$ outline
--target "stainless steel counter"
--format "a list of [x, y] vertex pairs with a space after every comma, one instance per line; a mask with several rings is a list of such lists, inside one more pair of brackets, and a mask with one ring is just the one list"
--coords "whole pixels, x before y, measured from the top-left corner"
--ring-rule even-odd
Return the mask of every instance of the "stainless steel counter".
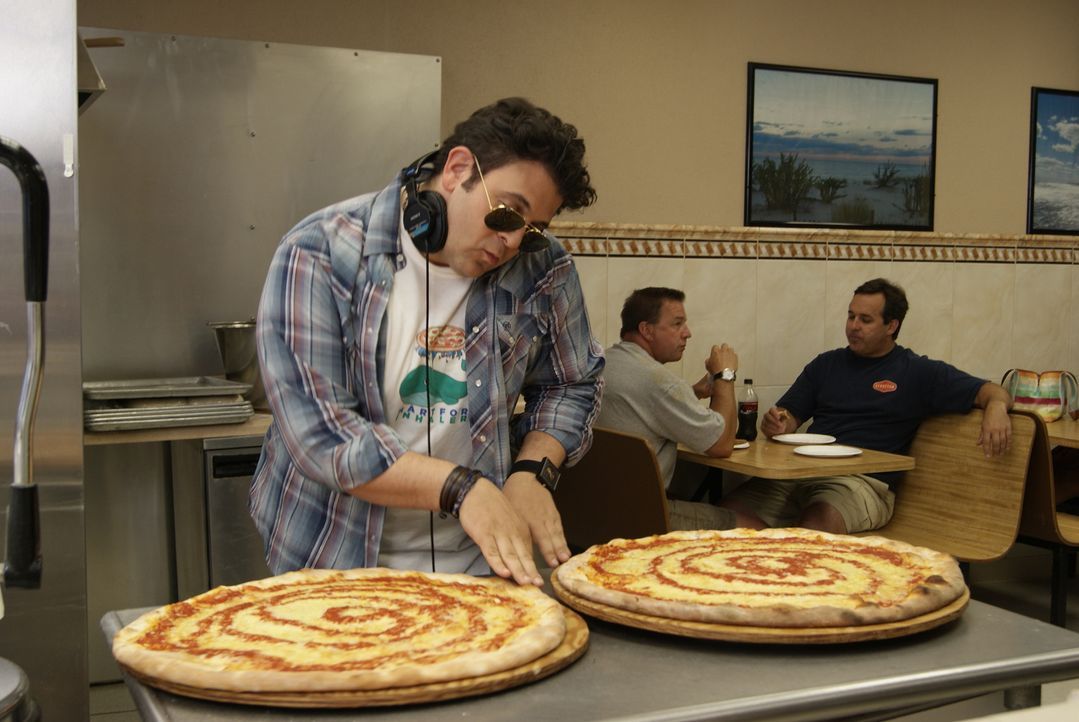
[[[204, 482], [202, 445], [211, 439], [232, 443], [244, 438], [244, 445], [259, 445], [273, 419], [270, 414], [256, 413], [244, 423], [118, 431], [87, 431], [83, 437], [86, 510], [86, 607], [91, 621], [110, 610], [162, 604], [205, 591], [209, 582], [206, 491]], [[119, 670], [91, 622], [88, 656], [90, 684], [119, 680]], [[245, 501], [237, 522], [251, 524]], [[188, 451], [191, 445], [200, 448], [193, 462]]]
[[[566, 722], [577, 720], [687, 721], [692, 720], [817, 720], [858, 716], [943, 703], [997, 690], [1018, 690], [1027, 702], [1037, 703], [1042, 683], [1079, 677], [1079, 634], [973, 601], [960, 620], [922, 634], [899, 639], [826, 646], [770, 646], [701, 641], [641, 631], [588, 619], [591, 635], [590, 648], [581, 659], [551, 678], [497, 694], [429, 705], [370, 709], [363, 712], [363, 720], [443, 720], [461, 717], [476, 722], [511, 720]], [[126, 679], [143, 719], [204, 722], [243, 720], [331, 720], [356, 718], [356, 710], [285, 710], [201, 702], [161, 692]], [[109, 641], [120, 628], [147, 609], [106, 613], [101, 624]]]

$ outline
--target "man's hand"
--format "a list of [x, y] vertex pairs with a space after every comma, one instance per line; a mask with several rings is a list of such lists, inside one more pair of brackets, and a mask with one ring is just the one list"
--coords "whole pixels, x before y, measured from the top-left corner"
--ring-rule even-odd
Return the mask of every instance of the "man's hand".
[[532, 537], [548, 565], [553, 568], [568, 560], [571, 554], [565, 539], [560, 517], [550, 492], [533, 474], [526, 472], [518, 472], [507, 478], [503, 493], [517, 512], [527, 523]]
[[[543, 581], [535, 565], [532, 554], [532, 539], [529, 532], [529, 525], [517, 512], [507, 496], [488, 480], [481, 477], [465, 497], [459, 511], [459, 516], [463, 529], [478, 546], [494, 573], [505, 578], [513, 578], [517, 583], [541, 586]], [[549, 500], [551, 496], [543, 489]]]
[[986, 457], [996, 456], [1005, 452], [1009, 447], [1011, 440], [1011, 422], [1008, 412], [1012, 405], [1011, 396], [1000, 386], [991, 382], [985, 382], [979, 389], [974, 401], [974, 405], [985, 410], [978, 440]]
[[797, 429], [799, 422], [785, 409], [778, 407], [772, 407], [765, 414], [761, 422], [761, 431], [766, 437], [771, 438], [779, 434], [790, 433]]
[[706, 374], [692, 386], [697, 398], [705, 399], [712, 396], [714, 385], [713, 376], [727, 367], [737, 372], [738, 368], [738, 358], [736, 352], [726, 343], [719, 345], [713, 345], [709, 355], [705, 360]]
[[1006, 404], [994, 401], [988, 403], [985, 408], [978, 444], [982, 446], [986, 458], [1002, 454], [1009, 448], [1011, 440], [1011, 421]]
[[725, 368], [730, 368], [736, 372], [738, 369], [738, 357], [735, 351], [728, 344], [724, 343], [719, 345], [713, 345], [709, 357], [706, 361], [706, 370], [713, 375], [721, 371]]

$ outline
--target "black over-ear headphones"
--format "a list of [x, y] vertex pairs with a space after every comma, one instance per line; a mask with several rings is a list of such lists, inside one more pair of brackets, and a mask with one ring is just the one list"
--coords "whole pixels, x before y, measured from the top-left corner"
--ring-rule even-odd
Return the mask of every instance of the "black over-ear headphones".
[[404, 226], [418, 249], [424, 253], [436, 253], [445, 246], [447, 235], [446, 204], [442, 196], [437, 191], [418, 191], [418, 184], [436, 173], [432, 162], [438, 151], [436, 150], [423, 156], [402, 170], [400, 175], [405, 191], [403, 211]]

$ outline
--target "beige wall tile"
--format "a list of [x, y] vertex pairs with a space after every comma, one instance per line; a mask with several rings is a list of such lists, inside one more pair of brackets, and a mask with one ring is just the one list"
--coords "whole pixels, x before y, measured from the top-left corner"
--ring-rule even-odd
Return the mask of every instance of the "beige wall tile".
[[691, 382], [699, 379], [710, 344], [729, 342], [740, 355], [740, 379], [753, 378], [764, 405], [773, 404], [809, 360], [821, 351], [845, 345], [843, 320], [852, 289], [869, 278], [882, 276], [904, 286], [912, 307], [904, 323], [899, 343], [929, 357], [944, 360], [981, 377], [997, 380], [1005, 369], [1018, 365], [1037, 369], [1064, 368], [1079, 372], [1079, 310], [1079, 265], [1035, 263], [981, 263], [938, 261], [841, 260], [708, 258], [610, 256], [577, 258], [586, 300], [597, 336], [605, 346], [617, 341], [621, 303], [632, 289], [648, 285], [662, 285], [685, 289], [692, 336], [683, 361], [671, 369]]
[[1016, 266], [1012, 366], [1039, 371], [1062, 368], [1068, 362], [1069, 322], [1067, 311], [1072, 306], [1070, 302], [1074, 275], [1071, 266], [1020, 264]]
[[704, 362], [714, 344], [728, 343], [739, 356], [739, 378], [752, 371], [756, 363], [757, 313], [757, 261], [738, 259], [687, 259], [685, 270], [685, 285], [687, 314], [693, 335], [687, 345], [683, 371], [688, 381], [695, 382], [704, 372]]
[[906, 292], [910, 308], [902, 326], [898, 342], [918, 353], [932, 358], [951, 362], [953, 353], [953, 317], [955, 276], [957, 265], [950, 262], [930, 263], [894, 263], [889, 279], [903, 287]]
[[[763, 416], [764, 412], [768, 409], [776, 405], [778, 400], [788, 389], [790, 385], [773, 385], [767, 386], [756, 383], [756, 378], [754, 378], [754, 389], [758, 395], [759, 403], [759, 416]], [[805, 360], [808, 364], [809, 359]]]
[[756, 361], [753, 373], [754, 380], [761, 385], [778, 385], [791, 383], [810, 360], [824, 350], [826, 267], [824, 262], [800, 260], [764, 260], [758, 264], [757, 323], [757, 338]]
[[605, 348], [609, 344], [606, 340], [607, 336], [608, 314], [608, 261], [606, 257], [575, 257], [574, 261], [581, 283], [585, 304], [594, 335]]
[[888, 278], [892, 264], [887, 261], [831, 261], [827, 261], [823, 334], [824, 344], [820, 351], [846, 346], [845, 322], [849, 305], [855, 288], [868, 280], [879, 277]]
[[998, 381], [1005, 370], [1012, 367], [1012, 336], [1015, 293], [1015, 264], [957, 264], [956, 271], [953, 323], [952, 327], [953, 343], [952, 363], [959, 368], [977, 376]]

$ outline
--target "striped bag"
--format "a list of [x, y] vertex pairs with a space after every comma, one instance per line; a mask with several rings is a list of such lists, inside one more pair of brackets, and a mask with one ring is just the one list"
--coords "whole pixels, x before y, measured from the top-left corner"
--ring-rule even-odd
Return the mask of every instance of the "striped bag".
[[1001, 384], [1013, 398], [1015, 409], [1036, 412], [1047, 424], [1055, 421], [1067, 413], [1073, 419], [1079, 418], [1079, 385], [1074, 374], [1067, 371], [1054, 370], [1040, 373], [1023, 369], [1010, 369], [1003, 376]]

